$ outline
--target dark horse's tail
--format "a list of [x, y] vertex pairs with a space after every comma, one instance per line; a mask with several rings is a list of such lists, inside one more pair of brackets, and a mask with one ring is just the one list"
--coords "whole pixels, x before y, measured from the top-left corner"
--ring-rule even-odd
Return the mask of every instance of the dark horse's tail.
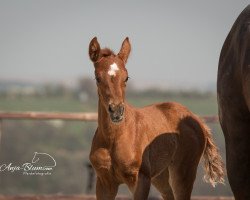
[[211, 183], [212, 186], [214, 186], [218, 183], [223, 183], [224, 185], [224, 165], [222, 161], [222, 159], [219, 153], [218, 149], [215, 144], [213, 140], [211, 132], [207, 125], [204, 123], [203, 122], [202, 126], [205, 133], [206, 139], [206, 145], [203, 156], [204, 160], [204, 167], [205, 173], [204, 180], [207, 182]]

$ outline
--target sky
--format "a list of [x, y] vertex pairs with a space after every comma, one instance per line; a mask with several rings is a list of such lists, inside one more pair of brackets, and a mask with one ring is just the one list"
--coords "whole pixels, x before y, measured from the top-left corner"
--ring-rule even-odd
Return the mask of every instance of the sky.
[[206, 89], [215, 87], [216, 83], [219, 54], [224, 41], [234, 22], [242, 10], [249, 4], [249, 0], [219, 0], [204, 1], [198, 0], [194, 1], [138, 1], [130, 0], [126, 1], [66, 0], [0, 0], [0, 80], [14, 80], [40, 82], [60, 81], [71, 84], [79, 78], [88, 76], [94, 78], [94, 68], [88, 57], [88, 46], [91, 39], [97, 35], [101, 47], [109, 47], [118, 53], [123, 40], [128, 36], [132, 46], [132, 51], [127, 64], [127, 68], [132, 82], [138, 87], [185, 88], [191, 88]]

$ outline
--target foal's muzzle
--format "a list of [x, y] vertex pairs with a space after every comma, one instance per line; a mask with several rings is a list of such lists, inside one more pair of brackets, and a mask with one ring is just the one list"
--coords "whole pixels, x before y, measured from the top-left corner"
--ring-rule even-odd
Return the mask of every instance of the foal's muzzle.
[[122, 121], [124, 112], [124, 105], [125, 104], [121, 103], [117, 105], [116, 105], [112, 103], [110, 103], [108, 108], [109, 114], [112, 121], [112, 122], [117, 123], [121, 121]]

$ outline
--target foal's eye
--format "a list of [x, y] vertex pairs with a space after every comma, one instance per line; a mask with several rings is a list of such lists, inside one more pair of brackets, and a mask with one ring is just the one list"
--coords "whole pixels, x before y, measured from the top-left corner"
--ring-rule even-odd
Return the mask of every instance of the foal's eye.
[[99, 77], [95, 77], [97, 83], [101, 83], [99, 82], [101, 81]]
[[130, 77], [127, 77], [124, 82], [127, 82], [129, 78]]

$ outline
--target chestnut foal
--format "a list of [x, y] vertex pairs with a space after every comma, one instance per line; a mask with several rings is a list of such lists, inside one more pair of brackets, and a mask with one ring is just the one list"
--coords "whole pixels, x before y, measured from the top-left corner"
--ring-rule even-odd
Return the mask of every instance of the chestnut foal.
[[159, 190], [165, 200], [190, 200], [193, 185], [196, 175], [197, 167], [201, 157], [203, 154], [206, 175], [205, 179], [214, 185], [218, 182], [223, 183], [223, 171], [221, 158], [215, 145], [208, 127], [195, 115], [183, 106], [177, 103], [160, 103], [138, 109], [131, 106], [125, 102], [125, 89], [128, 78], [128, 73], [125, 67], [131, 48], [130, 43], [128, 38], [125, 39], [119, 52], [116, 56], [110, 49], [101, 49], [96, 37], [90, 42], [89, 49], [89, 55], [94, 64], [96, 81], [98, 89], [99, 100], [98, 109], [98, 127], [93, 139], [90, 155], [90, 160], [97, 174], [96, 196], [98, 200], [111, 200], [115, 198], [120, 184], [125, 183], [133, 194], [134, 200], [142, 200], [147, 199], [151, 183]]

